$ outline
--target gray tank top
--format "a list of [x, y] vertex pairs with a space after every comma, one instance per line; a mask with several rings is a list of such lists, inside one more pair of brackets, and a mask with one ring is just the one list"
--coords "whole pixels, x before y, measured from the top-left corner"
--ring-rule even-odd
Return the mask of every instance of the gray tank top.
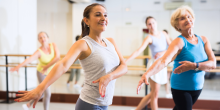
[[80, 60], [81, 65], [84, 71], [85, 75], [84, 87], [83, 87], [80, 95], [80, 99], [88, 103], [101, 106], [107, 106], [112, 104], [112, 101], [114, 93], [115, 83], [116, 79], [109, 82], [109, 83], [106, 89], [106, 93], [104, 99], [99, 93], [99, 83], [91, 83], [94, 81], [98, 79], [103, 76], [112, 72], [119, 66], [120, 60], [118, 55], [113, 44], [109, 41], [107, 39], [103, 38], [103, 41], [106, 43], [107, 47], [102, 46], [99, 44], [94, 40], [88, 36], [86, 36], [81, 40], [85, 40], [90, 48], [91, 50], [91, 54], [86, 58], [82, 60]]
[[156, 53], [167, 50], [168, 46], [165, 35], [161, 32], [161, 34], [160, 38], [155, 37], [151, 35], [149, 35], [152, 39], [152, 44], [150, 45], [149, 46], [151, 50], [152, 56], [153, 58], [156, 54]]

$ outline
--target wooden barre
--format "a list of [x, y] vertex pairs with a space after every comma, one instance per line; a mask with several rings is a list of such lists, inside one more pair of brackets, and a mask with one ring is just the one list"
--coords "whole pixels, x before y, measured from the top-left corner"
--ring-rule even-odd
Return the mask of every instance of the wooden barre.
[[[1, 56], [10, 56], [19, 57], [30, 56], [32, 55], [26, 55], [12, 54], [7, 54], [5, 55], [0, 55]], [[139, 56], [135, 58], [138, 59], [144, 59], [149, 58], [150, 59], [152, 57], [148, 56]], [[61, 58], [65, 57], [65, 55], [60, 55]], [[128, 58], [130, 56], [124, 56], [124, 58]]]
[[[128, 70], [135, 70], [146, 71], [146, 68], [130, 67], [128, 67]], [[80, 66], [71, 66], [70, 69], [82, 69], [82, 67]], [[17, 65], [0, 65], [0, 67], [14, 67]], [[220, 69], [214, 69], [210, 71], [208, 72], [220, 72]], [[168, 67], [167, 70], [169, 72], [173, 71], [172, 70], [172, 68]], [[23, 66], [26, 67], [37, 67], [35, 66]]]
[[[7, 56], [5, 55], [10, 56], [14, 56], [17, 57], [15, 56], [20, 57], [24, 56], [22, 57], [27, 56], [32, 56], [30, 55], [26, 55], [12, 54], [7, 54], [3, 55], [0, 55], [1, 56]], [[135, 58], [138, 59], [146, 59], [146, 58], [150, 59], [152, 57], [148, 56], [139, 56]], [[220, 61], [220, 56], [216, 56], [216, 60], [219, 61]], [[130, 56], [123, 56], [124, 58], [128, 58]], [[61, 59], [62, 58], [66, 55], [61, 55]]]

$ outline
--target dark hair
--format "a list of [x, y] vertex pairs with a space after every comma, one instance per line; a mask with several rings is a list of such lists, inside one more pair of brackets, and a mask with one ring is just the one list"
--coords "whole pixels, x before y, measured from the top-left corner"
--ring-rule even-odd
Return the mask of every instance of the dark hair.
[[162, 30], [168, 34], [168, 31], [166, 29]]
[[75, 38], [76, 41], [78, 41], [80, 36], [78, 34]]
[[148, 16], [145, 21], [145, 22], [147, 25], [147, 21], [152, 18], [155, 19], [154, 17], [150, 16]]
[[40, 33], [39, 31], [38, 37], [39, 35], [40, 34], [42, 33], [47, 34], [45, 35], [49, 38], [48, 34], [46, 32], [42, 31]]
[[[85, 17], [89, 19], [89, 15], [93, 7], [97, 6], [101, 6], [105, 8], [103, 5], [96, 3], [94, 3], [90, 5], [85, 8], [83, 14], [83, 18]], [[89, 35], [90, 30], [88, 25], [82, 20], [84, 19], [82, 19], [81, 23], [82, 29], [81, 38], [87, 35]]]

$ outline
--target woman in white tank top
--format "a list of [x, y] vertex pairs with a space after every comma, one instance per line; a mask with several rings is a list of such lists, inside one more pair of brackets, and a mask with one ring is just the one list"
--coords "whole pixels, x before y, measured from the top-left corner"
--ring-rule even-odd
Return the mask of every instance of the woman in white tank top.
[[[155, 19], [153, 17], [149, 16], [150, 17], [147, 17], [145, 22], [150, 34], [144, 40], [142, 44], [136, 51], [132, 53], [128, 59], [127, 58], [126, 63], [131, 60], [138, 56], [141, 52], [143, 52], [145, 48], [149, 45], [150, 49], [151, 49], [152, 57], [149, 61], [147, 65], [147, 69], [152, 65], [154, 61], [162, 56], [166, 51], [168, 46], [171, 42], [169, 37], [168, 36], [165, 32], [159, 32], [157, 29], [157, 23]], [[151, 92], [143, 98], [136, 109], [137, 110], [142, 110], [147, 104], [151, 102], [151, 106], [152, 110], [156, 110], [158, 109], [158, 105], [157, 103], [160, 86], [162, 84], [168, 83], [167, 82], [167, 69], [165, 68], [153, 76], [150, 77], [150, 82]]]
[[39, 86], [33, 90], [29, 92], [22, 91], [26, 94], [17, 94], [22, 97], [15, 100], [21, 102], [29, 100], [35, 100], [33, 107], [35, 106], [43, 92], [47, 88], [69, 69], [73, 62], [79, 59], [85, 72], [85, 79], [84, 86], [81, 92], [80, 97], [77, 102], [75, 110], [107, 110], [109, 105], [112, 103], [114, 88], [115, 79], [121, 76], [127, 72], [127, 66], [125, 62], [123, 57], [118, 50], [114, 41], [112, 38], [102, 38], [101, 34], [106, 28], [108, 24], [107, 12], [104, 6], [100, 4], [95, 3], [86, 7], [83, 14], [82, 27], [82, 35], [83, 39], [78, 41], [73, 44], [69, 51], [66, 55], [61, 61], [57, 62], [49, 74]]

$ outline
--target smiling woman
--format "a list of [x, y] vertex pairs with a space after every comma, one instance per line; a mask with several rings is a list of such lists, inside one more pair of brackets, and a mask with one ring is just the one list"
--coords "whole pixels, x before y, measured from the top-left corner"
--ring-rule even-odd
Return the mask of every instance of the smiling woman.
[[[90, 29], [98, 29], [100, 30], [96, 30], [98, 31], [103, 31], [105, 30], [108, 23], [107, 13], [105, 8], [104, 6], [100, 4], [95, 3], [93, 4], [88, 6], [84, 11], [83, 15], [84, 19], [83, 17], [81, 24], [82, 28], [82, 32], [81, 37], [83, 37], [87, 35], [89, 35], [90, 31]], [[100, 20], [100, 17], [103, 17], [103, 20]], [[91, 22], [91, 20], [95, 21], [97, 22]], [[98, 28], [102, 28], [100, 29]], [[99, 7], [96, 7], [97, 6]], [[96, 28], [93, 28], [94, 27]]]
[[27, 92], [22, 92], [26, 94], [21, 94], [17, 95], [22, 97], [14, 101], [19, 101], [35, 100], [33, 107], [34, 107], [40, 98], [43, 92], [63, 74], [67, 71], [72, 64], [78, 59], [81, 63], [81, 65], [84, 71], [85, 75], [84, 87], [82, 88], [79, 99], [77, 101], [75, 110], [107, 110], [109, 105], [111, 105], [113, 97], [116, 79], [121, 76], [127, 72], [127, 67], [123, 57], [118, 50], [117, 46], [112, 38], [102, 38], [101, 34], [107, 28], [108, 20], [106, 10], [104, 6], [100, 4], [95, 3], [86, 7], [83, 14], [82, 29], [81, 39], [75, 42], [72, 46], [69, 51], [63, 59], [56, 64], [42, 83], [38, 87], [31, 91]]
[[174, 60], [174, 65], [173, 72], [171, 76], [171, 87], [174, 103], [175, 101], [175, 106], [173, 110], [192, 110], [192, 107], [199, 97], [203, 87], [205, 71], [209, 71], [212, 69], [216, 68], [216, 61], [215, 57], [208, 40], [206, 37], [197, 35], [193, 33], [193, 30], [195, 18], [193, 12], [191, 8], [187, 6], [183, 6], [174, 11], [171, 17], [171, 24], [177, 31], [182, 34], [176, 38], [170, 45], [168, 49], [164, 55], [155, 62], [152, 65], [142, 77], [138, 85], [138, 91], [140, 90], [142, 83], [148, 84], [148, 78], [156, 73], [161, 70]]

